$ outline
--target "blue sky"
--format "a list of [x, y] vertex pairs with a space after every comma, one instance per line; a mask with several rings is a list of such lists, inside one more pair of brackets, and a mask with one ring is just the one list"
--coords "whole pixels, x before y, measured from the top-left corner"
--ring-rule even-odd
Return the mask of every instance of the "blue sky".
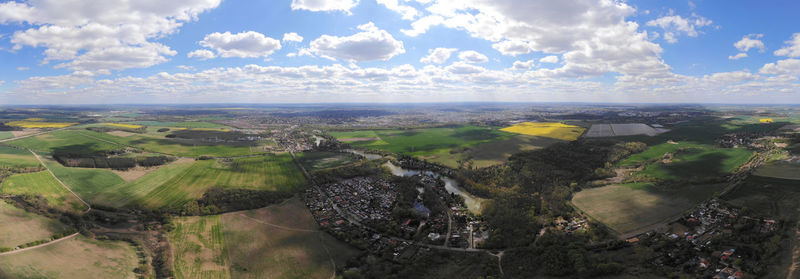
[[292, 0], [251, 1], [217, 0], [131, 1], [16, 0], [0, 2], [0, 104], [179, 103], [251, 102], [256, 103], [343, 102], [557, 101], [604, 102], [800, 103], [800, 20], [793, 13], [800, 9], [798, 1], [629, 1], [593, 0], [559, 1], [533, 0]]

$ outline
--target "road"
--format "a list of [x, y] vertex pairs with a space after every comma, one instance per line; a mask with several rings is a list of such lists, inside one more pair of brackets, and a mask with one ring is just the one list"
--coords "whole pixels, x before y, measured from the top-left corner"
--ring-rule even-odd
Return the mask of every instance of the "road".
[[78, 235], [80, 233], [74, 233], [74, 234], [58, 239], [45, 243], [38, 245], [20, 249], [15, 250], [6, 252], [0, 253], [0, 256], [3, 256], [22, 252], [30, 250], [47, 246], [72, 238]]

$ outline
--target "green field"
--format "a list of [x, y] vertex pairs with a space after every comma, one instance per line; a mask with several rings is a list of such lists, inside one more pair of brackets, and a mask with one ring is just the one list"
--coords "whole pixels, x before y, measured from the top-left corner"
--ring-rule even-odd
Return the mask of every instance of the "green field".
[[766, 164], [762, 166], [754, 172], [754, 175], [768, 177], [787, 179], [794, 180], [800, 180], [800, 163], [793, 163], [781, 161], [774, 161]]
[[13, 138], [14, 136], [12, 132], [6, 131], [0, 131], [0, 140], [5, 139]]
[[15, 174], [3, 180], [0, 186], [0, 193], [10, 194], [14, 195], [25, 194], [39, 195], [45, 199], [49, 206], [66, 211], [70, 210], [75, 211], [82, 211], [86, 209], [85, 205], [66, 189], [47, 171], [41, 171], [35, 173]]
[[759, 216], [763, 216], [771, 218], [784, 217], [790, 220], [799, 220], [798, 210], [800, 210], [800, 189], [796, 180], [792, 180], [758, 176], [751, 176], [742, 184], [721, 198], [736, 206], [745, 207]]
[[227, 213], [216, 216], [192, 217], [179, 218], [175, 220], [176, 228], [170, 235], [170, 243], [177, 243], [174, 249], [176, 278], [260, 278], [267, 274], [271, 278], [330, 278], [334, 274], [333, 263], [342, 267], [347, 259], [356, 255], [358, 251], [318, 230], [316, 223], [305, 205], [299, 199], [292, 199], [284, 203], [256, 210]]
[[164, 127], [190, 128], [230, 128], [230, 127], [220, 124], [208, 122], [197, 122], [193, 121], [183, 122], [159, 121], [132, 121], [121, 123], [123, 124], [127, 124], [147, 126]]
[[678, 215], [702, 201], [711, 197], [715, 193], [724, 188], [723, 184], [705, 185], [689, 185], [674, 189], [662, 189], [648, 183], [631, 183], [633, 184], [612, 185], [582, 190], [574, 195], [572, 202], [575, 206], [596, 220], [606, 225], [621, 234], [632, 232], [636, 230], [665, 220], [673, 216]]
[[[0, 199], [0, 231], [0, 248], [13, 248], [31, 242], [50, 239], [54, 234], [67, 232], [70, 228], [57, 220], [44, 217], [24, 210], [16, 207]], [[2, 262], [2, 256], [0, 256], [0, 262]], [[0, 275], [2, 275], [2, 271], [0, 271]]]
[[636, 173], [634, 175], [645, 177], [650, 177], [660, 179], [683, 180], [699, 180], [717, 177], [731, 172], [749, 160], [753, 153], [752, 151], [742, 148], [690, 148], [677, 152], [671, 162], [661, 161], [647, 165], [644, 170]]
[[460, 126], [445, 128], [429, 128], [405, 130], [374, 130], [364, 131], [330, 132], [330, 134], [338, 139], [359, 138], [380, 138], [380, 140], [346, 142], [355, 147], [380, 150], [415, 156], [419, 158], [453, 167], [458, 167], [460, 161], [472, 160], [475, 166], [481, 167], [499, 164], [503, 162], [512, 154], [520, 151], [541, 148], [560, 140], [539, 137], [522, 135], [501, 131], [494, 127]]
[[44, 159], [45, 164], [55, 175], [82, 198], [91, 204], [104, 204], [102, 200], [97, 199], [98, 195], [104, 192], [115, 188], [117, 185], [126, 183], [123, 179], [108, 169], [99, 169], [81, 168], [65, 167], [53, 160], [48, 159]]
[[7, 143], [7, 144], [31, 149], [37, 152], [52, 153], [57, 150], [68, 151], [75, 153], [91, 154], [92, 153], [122, 149], [124, 146], [103, 141], [93, 138], [104, 134], [86, 130], [61, 130], [45, 134], [16, 140]]
[[28, 151], [24, 149], [14, 148], [6, 146], [0, 146], [0, 167], [19, 168], [37, 167], [41, 165], [36, 158]]
[[[148, 134], [135, 134], [125, 137], [120, 137], [104, 133], [96, 133], [92, 136], [105, 140], [126, 145], [133, 146], [149, 151], [187, 157], [214, 156], [223, 157], [240, 156], [265, 153], [260, 146], [255, 146], [251, 147], [247, 146], [211, 145], [180, 143], [163, 137], [171, 132], [157, 132], [148, 128]], [[269, 145], [266, 142], [261, 145]]]
[[138, 202], [151, 208], [180, 205], [191, 199], [198, 199], [209, 189], [213, 187], [225, 187], [261, 190], [289, 191], [305, 185], [305, 179], [288, 154], [280, 154], [236, 159], [228, 163], [222, 163], [216, 160], [197, 161], [179, 175], [165, 182], [161, 186], [150, 192]]
[[0, 256], [0, 278], [50, 278], [57, 279], [62, 278], [66, 279], [77, 278], [136, 278], [136, 274], [132, 271], [138, 266], [138, 260], [134, 248], [125, 242], [117, 241], [98, 241], [79, 236], [41, 247], [9, 255]]
[[304, 152], [296, 154], [296, 155], [301, 165], [308, 170], [314, 170], [323, 169], [340, 166], [354, 162], [358, 160], [353, 154], [349, 153], [325, 152]]

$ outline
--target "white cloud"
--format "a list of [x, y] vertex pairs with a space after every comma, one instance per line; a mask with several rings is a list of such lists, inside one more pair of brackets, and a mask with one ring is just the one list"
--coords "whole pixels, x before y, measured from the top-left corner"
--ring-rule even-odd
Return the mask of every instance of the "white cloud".
[[282, 41], [285, 42], [301, 42], [305, 39], [303, 37], [298, 34], [294, 32], [289, 32], [291, 33], [285, 33], [283, 36]]
[[551, 55], [542, 58], [538, 61], [541, 63], [552, 63], [552, 64], [560, 62], [558, 56]]
[[518, 70], [527, 70], [532, 68], [536, 65], [535, 64], [534, 60], [530, 60], [526, 61], [515, 61], [512, 66], [513, 69]]
[[800, 75], [800, 59], [786, 59], [784, 60], [780, 60], [774, 63], [770, 63], [766, 64], [761, 68], [759, 72], [763, 74], [779, 75], [792, 76], [796, 76]]
[[20, 71], [25, 71], [29, 70], [29, 67], [17, 67], [17, 70]]
[[186, 65], [177, 65], [179, 66], [175, 66], [179, 69], [189, 71], [195, 71], [196, 69], [195, 67]]
[[794, 33], [791, 40], [785, 42], [786, 46], [782, 48], [775, 51], [773, 55], [779, 56], [796, 57], [800, 57], [800, 33]]
[[733, 56], [729, 56], [728, 59], [733, 60], [737, 60], [739, 59], [748, 57], [748, 54], [746, 53], [739, 53]]
[[734, 43], [734, 47], [742, 52], [746, 52], [753, 48], [757, 48], [760, 52], [764, 52], [765, 46], [763, 42], [759, 38], [763, 37], [763, 34], [748, 34], [750, 35], [743, 36], [742, 39]]
[[291, 7], [292, 10], [306, 10], [315, 12], [326, 11], [341, 11], [350, 14], [350, 9], [358, 5], [359, 0], [292, 0]]
[[459, 50], [455, 48], [437, 48], [428, 50], [428, 55], [420, 59], [420, 62], [428, 64], [442, 64], [446, 62], [451, 56], [453, 52]]
[[664, 35], [665, 40], [670, 43], [678, 42], [676, 36], [681, 32], [691, 37], [697, 37], [700, 32], [696, 29], [711, 25], [713, 21], [695, 14], [688, 18], [685, 18], [679, 15], [670, 15], [651, 20], [646, 23], [647, 26], [655, 27], [659, 27], [665, 30]]
[[495, 43], [491, 46], [495, 49], [498, 50], [501, 54], [506, 55], [515, 56], [523, 54], [527, 54], [531, 52], [530, 46], [526, 43], [521, 41], [513, 40], [506, 40], [501, 42]]
[[443, 23], [445, 19], [442, 16], [425, 16], [418, 20], [411, 23], [411, 29], [405, 29], [401, 30], [404, 34], [408, 36], [415, 37], [425, 33], [433, 26], [439, 25]]
[[460, 62], [456, 62], [451, 65], [446, 67], [445, 69], [450, 72], [456, 74], [463, 75], [470, 74], [474, 74], [484, 72], [485, 70], [484, 68], [467, 63], [459, 61]]
[[488, 57], [482, 54], [475, 51], [469, 50], [467, 51], [461, 51], [458, 55], [459, 59], [467, 63], [483, 63], [488, 62]]
[[206, 35], [203, 41], [198, 42], [200, 45], [216, 50], [218, 56], [226, 58], [231, 57], [247, 58], [264, 57], [269, 56], [277, 50], [281, 49], [280, 41], [276, 39], [268, 37], [260, 33], [251, 31], [233, 34], [229, 32], [221, 33], [216, 32]]
[[343, 37], [324, 35], [310, 42], [310, 46], [309, 51], [313, 54], [332, 59], [341, 59], [351, 61], [359, 61], [388, 60], [393, 57], [400, 54], [405, 53], [403, 42], [397, 40], [390, 34], [386, 31], [378, 28], [371, 22], [357, 26], [362, 32], [357, 33], [350, 36]]
[[204, 49], [200, 49], [191, 52], [187, 54], [187, 57], [192, 58], [197, 58], [205, 60], [215, 58], [216, 54], [213, 52], [209, 50]]
[[386, 6], [387, 9], [394, 11], [402, 15], [402, 19], [407, 20], [413, 20], [418, 14], [419, 16], [419, 11], [414, 8], [410, 6], [398, 4], [398, 0], [377, 0], [377, 3]]
[[[66, 67], [75, 71], [90, 71], [100, 73], [130, 68], [147, 67], [168, 61], [167, 57], [176, 54], [169, 47], [152, 41], [177, 32], [184, 22], [196, 20], [199, 14], [218, 6], [221, 0], [181, 0], [162, 2], [157, 5], [140, 1], [114, 0], [63, 1], [56, 0], [41, 0], [22, 3], [12, 2], [0, 3], [0, 23], [22, 23], [31, 28], [15, 32], [10, 39], [14, 49], [20, 49], [27, 46], [45, 48], [43, 64], [56, 60], [63, 60], [55, 67]], [[117, 56], [121, 55], [132, 55], [136, 57]]]

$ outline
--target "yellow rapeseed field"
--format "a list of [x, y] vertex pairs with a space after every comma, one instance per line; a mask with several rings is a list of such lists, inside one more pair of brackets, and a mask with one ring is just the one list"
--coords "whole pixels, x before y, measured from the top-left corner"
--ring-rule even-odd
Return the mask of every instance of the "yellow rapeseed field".
[[221, 128], [190, 128], [190, 130], [201, 131], [214, 131], [229, 132], [230, 130], [231, 129]]
[[110, 123], [102, 123], [105, 125], [115, 126], [125, 128], [133, 129], [137, 129], [142, 127], [144, 126], [138, 125], [128, 124]]
[[8, 126], [18, 127], [25, 128], [62, 128], [78, 124], [78, 123], [54, 122], [47, 122], [35, 121], [24, 120], [20, 121], [13, 121], [5, 123]]
[[520, 134], [545, 137], [571, 141], [576, 139], [584, 132], [585, 128], [561, 123], [549, 122], [523, 122], [500, 130], [503, 131]]

